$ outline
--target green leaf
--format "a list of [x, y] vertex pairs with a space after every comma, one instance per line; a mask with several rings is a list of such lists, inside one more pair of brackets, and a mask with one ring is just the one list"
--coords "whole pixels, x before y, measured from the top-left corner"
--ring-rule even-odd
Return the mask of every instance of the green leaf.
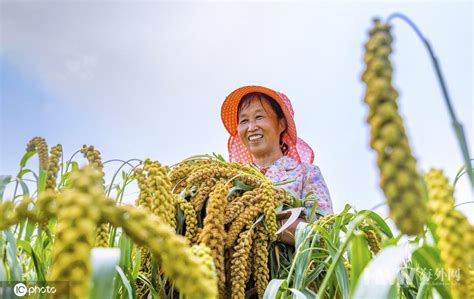
[[364, 269], [371, 260], [371, 254], [369, 250], [367, 241], [363, 233], [360, 232], [353, 235], [350, 244], [350, 253], [351, 269], [350, 294], [353, 295], [359, 278]]
[[115, 283], [116, 269], [118, 265], [120, 258], [120, 250], [117, 248], [93, 248], [91, 252], [92, 278], [92, 287], [90, 293], [90, 298], [94, 299], [98, 298], [103, 299], [109, 299], [113, 298], [113, 287], [111, 287], [111, 284]]
[[289, 291], [293, 293], [293, 298], [300, 299], [307, 299], [307, 296], [300, 291], [294, 288], [290, 288]]
[[441, 269], [443, 269], [443, 266], [439, 252], [434, 246], [424, 245], [413, 252], [412, 257], [412, 261], [422, 269], [427, 270], [432, 280], [432, 284], [435, 288], [442, 298], [449, 298], [451, 297], [449, 292], [446, 288], [445, 282], [441, 278], [434, 274]]
[[14, 236], [10, 230], [11, 229], [7, 229], [3, 231], [7, 241], [7, 263], [9, 266], [10, 273], [9, 277], [11, 281], [22, 281], [22, 272], [19, 260], [18, 261], [16, 245]]
[[130, 283], [120, 266], [117, 265], [116, 268], [115, 268], [119, 275], [123, 284], [127, 290], [128, 296], [129, 299], [133, 299], [134, 298], [131, 284]]
[[32, 173], [36, 178], [36, 175], [32, 170], [28, 169], [23, 169], [17, 174], [17, 178], [21, 179], [25, 174]]
[[240, 180], [239, 179], [235, 179], [233, 188], [236, 188], [238, 190], [248, 191], [252, 189], [252, 187], [246, 184]]
[[[26, 219], [26, 230], [24, 239], [29, 242], [30, 241], [32, 237], [36, 227], [36, 223], [29, 219]], [[18, 237], [20, 237], [19, 235]]]
[[371, 298], [375, 299], [388, 297], [393, 284], [404, 262], [409, 258], [414, 247], [407, 244], [403, 246], [391, 246], [385, 248], [374, 257], [364, 270], [359, 279], [353, 298], [363, 298], [361, 299]]
[[[297, 254], [295, 255], [292, 267], [294, 267], [294, 275], [293, 284], [290, 283], [291, 286], [298, 289], [302, 289], [305, 276], [310, 261], [311, 249], [313, 242], [308, 242], [310, 241], [311, 227], [304, 222], [300, 222], [297, 226], [295, 233], [295, 248], [297, 248]], [[288, 282], [292, 282], [289, 279]]]
[[25, 153], [21, 159], [20, 164], [20, 168], [24, 168], [26, 165], [26, 164], [30, 158], [36, 154], [37, 152], [35, 149], [34, 151], [30, 151]]
[[31, 254], [36, 271], [37, 276], [37, 280], [44, 283], [46, 282], [45, 273], [45, 266], [44, 264], [39, 257], [38, 257], [33, 248], [31, 248]]
[[40, 168], [39, 178], [37, 184], [37, 190], [38, 194], [39, 194], [45, 190], [46, 183], [47, 177], [47, 173], [45, 170], [41, 169]]
[[148, 288], [153, 299], [157, 299], [161, 297], [160, 296], [159, 293], [158, 293], [150, 280], [145, 276], [141, 274], [139, 276], [138, 274], [138, 279], [145, 283], [145, 284]]
[[120, 236], [119, 240], [120, 256], [120, 267], [125, 268], [129, 267], [131, 265], [132, 247], [133, 245], [131, 241], [128, 236], [124, 233], [123, 232]]
[[29, 196], [29, 189], [26, 183], [22, 180], [20, 180], [20, 187], [21, 185], [23, 195], [28, 196]]
[[8, 175], [0, 175], [0, 204], [2, 201], [4, 192], [6, 188], [6, 187], [11, 181], [12, 176]]
[[382, 232], [390, 238], [393, 238], [393, 234], [390, 228], [387, 224], [383, 219], [383, 218], [376, 213], [372, 211], [368, 210], [363, 210], [359, 212], [361, 213], [364, 212], [368, 213], [367, 216], [367, 218], [369, 218], [373, 220], [379, 227]]
[[264, 299], [272, 299], [279, 298], [282, 292], [282, 291], [287, 289], [287, 285], [286, 280], [280, 279], [272, 279], [269, 283], [264, 293], [263, 298]]
[[[328, 244], [329, 251], [332, 258], [331, 267], [335, 264], [334, 269], [336, 276], [337, 282], [342, 294], [342, 298], [349, 298], [350, 290], [350, 283], [348, 275], [341, 258], [339, 257], [341, 256], [340, 251], [336, 251], [337, 248], [332, 244]], [[331, 242], [330, 238], [326, 241]], [[330, 271], [328, 275], [331, 275]]]
[[429, 282], [429, 279], [425, 278], [426, 279], [423, 279], [418, 290], [418, 292], [416, 296], [416, 299], [426, 299], [430, 298], [431, 290], [431, 286]]
[[[331, 264], [327, 271], [327, 272], [321, 284], [319, 289], [317, 298], [321, 299], [325, 292], [331, 278], [332, 274], [339, 265], [338, 273], [341, 265], [339, 261], [341, 257], [352, 237], [355, 230], [359, 225], [367, 216], [367, 212], [362, 212], [355, 217], [355, 218], [351, 220], [348, 231], [346, 234], [346, 238], [342, 245], [338, 246], [338, 250], [335, 256], [333, 256]], [[346, 214], [349, 209], [347, 205], [343, 212], [336, 219], [336, 224], [339, 225], [340, 219], [342, 216], [343, 220], [346, 218]], [[338, 277], [340, 284], [345, 282]], [[343, 273], [347, 274], [345, 270], [343, 270]]]

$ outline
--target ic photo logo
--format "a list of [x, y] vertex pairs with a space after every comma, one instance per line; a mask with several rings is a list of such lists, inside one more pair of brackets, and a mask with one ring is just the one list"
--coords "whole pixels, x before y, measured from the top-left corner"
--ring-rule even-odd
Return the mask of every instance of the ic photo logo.
[[14, 294], [17, 296], [22, 297], [26, 295], [27, 293], [27, 288], [25, 284], [21, 283], [17, 283], [14, 287]]
[[17, 282], [13, 287], [13, 292], [16, 296], [21, 297], [40, 294], [53, 294], [57, 291], [55, 286], [47, 286], [29, 285], [32, 283], [28, 282], [28, 286], [22, 282]]

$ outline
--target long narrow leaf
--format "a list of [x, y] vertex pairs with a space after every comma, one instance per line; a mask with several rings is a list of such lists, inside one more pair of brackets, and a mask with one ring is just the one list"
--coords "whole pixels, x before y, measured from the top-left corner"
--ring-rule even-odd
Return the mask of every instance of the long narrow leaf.
[[[438, 250], [432, 246], [424, 245], [423, 247], [419, 248], [413, 252], [412, 259], [415, 264], [419, 266], [419, 268], [425, 269], [428, 273], [433, 274], [442, 269], [443, 269], [443, 265]], [[444, 298], [451, 298], [449, 291], [446, 289], [446, 285], [442, 278], [437, 275], [430, 275], [431, 280], [432, 278], [432, 283], [439, 294]]]
[[11, 182], [11, 178], [13, 178], [9, 175], [0, 175], [0, 203], [2, 202], [4, 193], [7, 185]]
[[381, 217], [376, 213], [372, 211], [368, 210], [364, 210], [360, 211], [360, 213], [364, 212], [368, 212], [367, 217], [371, 219], [378, 225], [382, 232], [386, 234], [389, 238], [393, 238], [393, 234], [390, 228], [386, 222], [384, 221], [382, 217]]
[[414, 247], [408, 245], [403, 246], [393, 246], [387, 247], [380, 252], [378, 254], [367, 266], [364, 270], [360, 278], [354, 295], [352, 298], [357, 298], [366, 299], [366, 298], [381, 299], [389, 298], [390, 290], [399, 272], [404, 261], [410, 257]]
[[9, 276], [10, 280], [15, 281], [22, 281], [22, 272], [20, 264], [17, 255], [17, 250], [14, 236], [10, 230], [6, 228], [3, 232], [6, 238], [7, 244], [7, 261], [9, 266], [10, 274]]
[[279, 298], [282, 291], [286, 289], [287, 285], [286, 280], [282, 279], [274, 279], [269, 282], [269, 283], [264, 293], [263, 299], [272, 299]]
[[90, 294], [90, 298], [95, 299], [109, 299], [113, 298], [113, 285], [115, 281], [116, 271], [116, 267], [119, 263], [120, 257], [120, 250], [117, 248], [94, 248], [91, 252], [92, 276], [92, 286]]
[[365, 236], [361, 233], [354, 235], [351, 241], [350, 246], [351, 275], [351, 279], [350, 294], [353, 295], [359, 278], [364, 269], [371, 260], [371, 254], [368, 248], [368, 244]]
[[117, 265], [116, 268], [115, 268], [118, 273], [120, 277], [122, 282], [126, 289], [128, 294], [128, 298], [131, 299], [133, 299], [134, 298], [131, 285], [120, 266]]

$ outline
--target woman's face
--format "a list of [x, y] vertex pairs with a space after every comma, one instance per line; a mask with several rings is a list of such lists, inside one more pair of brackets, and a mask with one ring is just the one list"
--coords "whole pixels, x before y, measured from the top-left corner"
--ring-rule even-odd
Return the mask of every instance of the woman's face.
[[276, 151], [280, 151], [280, 134], [285, 130], [286, 126], [284, 118], [279, 120], [275, 112], [267, 100], [263, 99], [261, 100], [256, 96], [251, 99], [248, 105], [244, 105], [238, 115], [238, 134], [241, 141], [248, 149], [253, 156], [263, 156], [272, 154]]

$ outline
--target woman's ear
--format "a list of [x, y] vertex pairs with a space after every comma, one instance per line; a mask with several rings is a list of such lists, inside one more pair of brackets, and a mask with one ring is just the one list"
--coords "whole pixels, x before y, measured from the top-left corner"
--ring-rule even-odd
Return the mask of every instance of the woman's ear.
[[284, 117], [280, 119], [279, 122], [280, 133], [284, 132], [286, 129], [286, 120]]

